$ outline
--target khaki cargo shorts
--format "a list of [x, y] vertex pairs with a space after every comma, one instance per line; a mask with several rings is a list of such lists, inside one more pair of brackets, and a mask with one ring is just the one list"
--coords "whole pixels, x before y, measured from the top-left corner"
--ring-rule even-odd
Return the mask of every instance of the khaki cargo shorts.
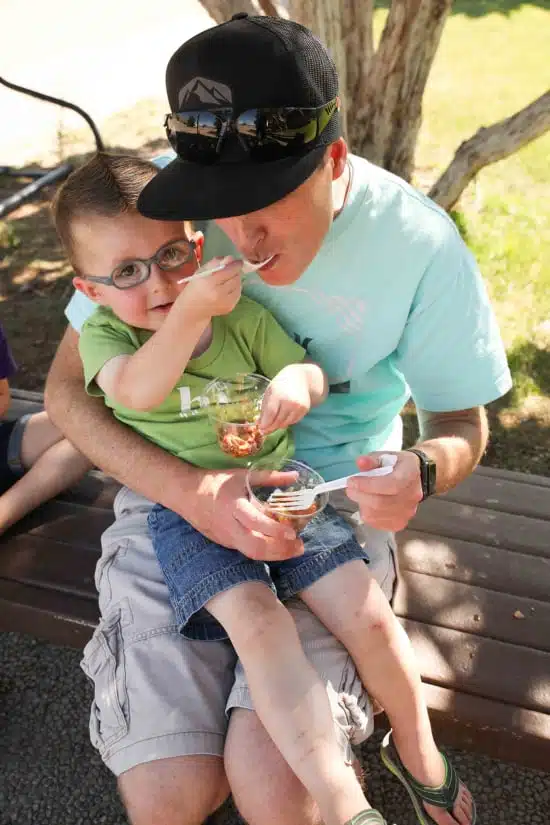
[[[90, 720], [91, 741], [115, 775], [152, 760], [185, 755], [222, 755], [231, 708], [253, 709], [246, 678], [229, 641], [190, 641], [180, 635], [148, 532], [147, 519], [152, 503], [123, 487], [114, 502], [115, 522], [102, 536], [102, 552], [95, 575], [102, 621], [84, 651], [82, 668], [95, 685]], [[373, 727], [372, 707], [348, 653], [297, 597], [286, 603], [294, 618], [306, 654], [326, 685], [338, 735], [347, 762], [352, 760], [351, 746], [369, 737]], [[390, 598], [396, 573], [393, 535], [363, 525], [354, 504], [340, 491], [331, 495], [331, 503], [355, 528], [358, 540], [369, 548], [370, 570]]]

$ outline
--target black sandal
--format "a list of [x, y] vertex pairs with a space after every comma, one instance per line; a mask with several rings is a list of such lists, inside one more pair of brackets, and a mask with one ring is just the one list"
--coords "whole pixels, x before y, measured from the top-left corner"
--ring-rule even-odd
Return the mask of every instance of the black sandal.
[[[388, 770], [403, 784], [410, 796], [418, 821], [422, 825], [437, 825], [424, 808], [423, 802], [445, 809], [454, 819], [453, 809], [460, 790], [460, 781], [455, 768], [443, 753], [441, 755], [444, 761], [446, 774], [444, 783], [436, 788], [424, 785], [416, 780], [404, 766], [393, 743], [390, 730], [383, 739], [380, 752], [382, 761]], [[474, 800], [472, 798], [472, 814], [471, 825], [476, 825], [476, 809]]]

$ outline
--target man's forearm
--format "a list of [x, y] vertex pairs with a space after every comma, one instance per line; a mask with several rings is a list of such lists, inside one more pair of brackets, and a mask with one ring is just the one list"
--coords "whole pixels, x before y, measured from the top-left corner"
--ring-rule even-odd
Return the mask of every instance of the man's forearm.
[[53, 422], [80, 451], [96, 466], [142, 495], [184, 515], [185, 499], [195, 492], [202, 476], [201, 471], [167, 453], [115, 419], [102, 400], [88, 396], [84, 388], [84, 381], [77, 348], [78, 337], [74, 331], [69, 330], [60, 345], [47, 379], [45, 394], [46, 408]]
[[489, 433], [486, 413], [483, 406], [455, 412], [436, 413], [419, 410], [418, 414], [421, 436], [416, 446], [436, 462], [437, 470], [437, 492], [441, 493], [454, 487], [467, 477], [477, 465], [486, 447]]

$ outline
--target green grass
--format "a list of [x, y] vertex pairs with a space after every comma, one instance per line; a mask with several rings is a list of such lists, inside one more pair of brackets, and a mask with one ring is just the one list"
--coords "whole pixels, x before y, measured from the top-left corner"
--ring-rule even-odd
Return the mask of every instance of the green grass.
[[[513, 393], [493, 410], [493, 441], [498, 463], [519, 469], [550, 473], [550, 132], [514, 155], [481, 171], [474, 183], [469, 186], [458, 205], [455, 219], [480, 265], [498, 316], [515, 382]], [[549, 33], [550, 29], [550, 3], [522, 4], [509, 0], [502, 2], [458, 0], [447, 22], [424, 97], [424, 116], [416, 157], [418, 184], [425, 190], [450, 161], [458, 145], [480, 128], [513, 114], [550, 87]], [[376, 10], [376, 30], [380, 32], [386, 10]]]

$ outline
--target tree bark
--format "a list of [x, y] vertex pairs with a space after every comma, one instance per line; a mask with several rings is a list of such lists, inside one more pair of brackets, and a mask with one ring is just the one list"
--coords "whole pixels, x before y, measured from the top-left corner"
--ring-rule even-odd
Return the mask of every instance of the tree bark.
[[414, 165], [414, 153], [422, 116], [422, 101], [428, 76], [437, 50], [444, 25], [453, 0], [393, 0], [378, 48], [371, 61], [363, 80], [361, 93], [357, 102], [354, 129], [350, 137], [354, 150], [405, 179], [410, 181]]
[[459, 146], [451, 163], [429, 192], [429, 196], [447, 211], [453, 207], [467, 185], [483, 167], [509, 156], [528, 143], [542, 135], [550, 129], [550, 90], [512, 116], [488, 127], [483, 127], [474, 135]]
[[282, 3], [274, 2], [271, 0], [258, 0], [258, 4], [260, 9], [265, 15], [273, 17], [279, 17], [287, 19], [289, 18], [289, 14], [286, 8]]
[[311, 29], [328, 47], [337, 69], [340, 82], [340, 94], [342, 101], [341, 119], [345, 136], [349, 138], [349, 130], [354, 128], [354, 113], [364, 81], [365, 69], [372, 57], [374, 48], [372, 26], [373, 0], [305, 0], [289, 0], [289, 17], [299, 22]]
[[228, 20], [235, 14], [239, 12], [246, 12], [252, 15], [259, 14], [259, 6], [252, 0], [201, 0], [201, 4], [216, 23], [222, 23]]
[[372, 27], [373, 13], [373, 0], [290, 0], [290, 16], [312, 29], [328, 45], [339, 72], [347, 139], [353, 151], [409, 180], [413, 172], [415, 147], [422, 116], [422, 100], [428, 75], [435, 56], [444, 24], [453, 0], [392, 0], [378, 49], [374, 52]]

